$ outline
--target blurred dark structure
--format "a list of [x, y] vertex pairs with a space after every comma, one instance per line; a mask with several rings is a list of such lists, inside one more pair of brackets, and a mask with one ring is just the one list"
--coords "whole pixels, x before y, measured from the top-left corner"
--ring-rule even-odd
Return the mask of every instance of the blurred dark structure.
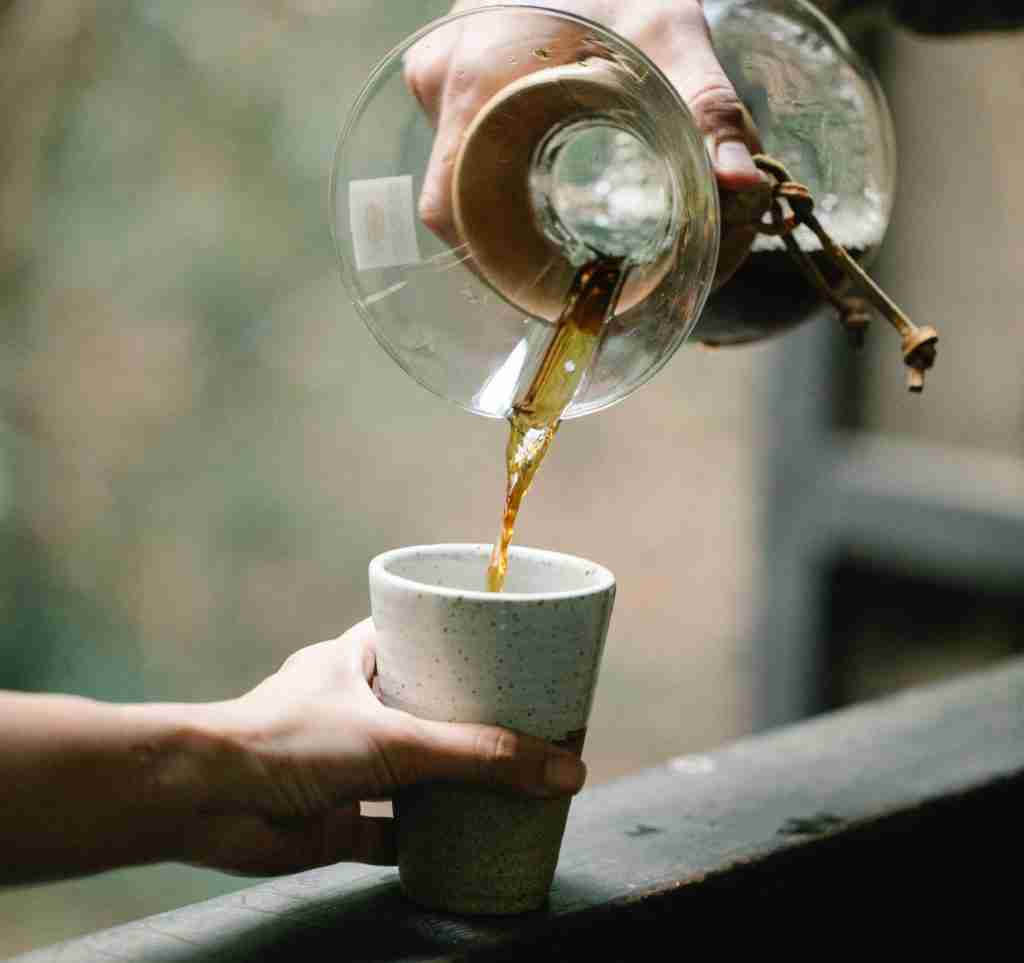
[[763, 728], [983, 665], [1024, 650], [1024, 595], [1024, 459], [852, 431], [844, 423], [844, 392], [864, 387], [866, 365], [851, 363], [846, 347], [824, 325], [801, 340], [775, 373], [780, 393], [771, 409], [776, 441], [764, 450], [771, 494], [765, 519], [756, 657], [754, 725]]
[[[775, 371], [766, 462], [770, 492], [765, 520], [757, 654], [755, 726], [767, 726], [982, 664], [1024, 650], [1020, 585], [1024, 584], [1024, 401], [1020, 386], [1019, 268], [1024, 242], [1019, 213], [1024, 207], [1024, 193], [1012, 172], [1019, 167], [1021, 135], [1006, 121], [1024, 105], [1024, 68], [1020, 34], [983, 34], [943, 45], [875, 30], [867, 39], [893, 103], [901, 157], [896, 213], [877, 273], [919, 322], [940, 325], [939, 378], [920, 399], [900, 395], [897, 372], [887, 357], [886, 330], [875, 330], [870, 350], [855, 358], [824, 324], [795, 340]], [[927, 33], [955, 34], [1021, 24], [1020, 6], [997, 3], [960, 8], [931, 4], [895, 3], [899, 20]]]

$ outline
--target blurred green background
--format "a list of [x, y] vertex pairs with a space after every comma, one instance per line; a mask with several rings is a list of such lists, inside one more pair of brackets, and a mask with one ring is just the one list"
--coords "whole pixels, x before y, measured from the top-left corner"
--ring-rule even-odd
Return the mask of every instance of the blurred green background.
[[[367, 614], [366, 563], [396, 545], [448, 540], [491, 541], [503, 490], [504, 424], [468, 415], [422, 391], [387, 358], [354, 315], [337, 276], [327, 218], [327, 179], [338, 126], [372, 64], [415, 27], [448, 9], [445, 1], [294, 0], [200, 3], [185, 0], [0, 0], [0, 317], [4, 326], [0, 355], [0, 688], [75, 692], [114, 700], [229, 698], [266, 676], [297, 646], [336, 635]], [[734, 352], [683, 351], [645, 391], [603, 415], [566, 424], [525, 508], [516, 541], [592, 556], [617, 572], [620, 588], [586, 752], [593, 783], [740, 736], [751, 728], [751, 622], [765, 489], [757, 470], [765, 445], [765, 381], [792, 342], [785, 340]], [[895, 294], [928, 320], [968, 315], [980, 337], [948, 342], [926, 406], [907, 409], [890, 343], [864, 355], [859, 427], [1020, 456], [1020, 352], [1008, 353], [998, 334], [1017, 334], [1021, 288], [1021, 186], [1006, 158], [1020, 157], [1020, 131], [992, 121], [1024, 103], [1023, 48], [1016, 38], [931, 45], [902, 36], [889, 56], [899, 132], [911, 125], [912, 177], [893, 229], [902, 253], [887, 269]], [[0, 956], [246, 885], [220, 874], [163, 865], [0, 893]], [[966, 131], [974, 133], [975, 184], [994, 185], [1002, 202], [975, 201], [976, 222], [936, 214], [928, 185], [945, 197]], [[960, 271], [972, 228], [993, 253], [965, 282]], [[961, 98], [954, 116], [937, 94], [930, 114], [921, 111], [920, 83]]]
[[[385, 356], [351, 309], [337, 275], [327, 215], [327, 180], [339, 124], [373, 63], [415, 27], [447, 10], [447, 2], [373, 4], [364, 0], [255, 0], [248, 2], [17, 0], [0, 5], [0, 101], [7, 131], [0, 143], [0, 301], [3, 323], [0, 441], [0, 687], [75, 692], [115, 700], [224, 698], [255, 684], [301, 644], [335, 635], [367, 614], [366, 564], [374, 554], [397, 545], [446, 540], [490, 541], [499, 521], [506, 426], [469, 415], [422, 391]], [[694, 353], [689, 371], [648, 390], [643, 401], [566, 427], [523, 516], [516, 540], [589, 555], [612, 566], [623, 581], [603, 694], [590, 735], [595, 782], [686, 749], [720, 741], [746, 728], [737, 687], [702, 685], [697, 708], [680, 702], [676, 692], [690, 674], [676, 637], [713, 652], [711, 675], [731, 671], [745, 574], [737, 557], [752, 510], [741, 494], [714, 490], [719, 472], [748, 477], [749, 447], [736, 444], [746, 397], [691, 403], [721, 376], [721, 363]], [[175, 867], [156, 867], [0, 894], [0, 956], [242, 885], [238, 879]], [[726, 359], [732, 382], [746, 383], [754, 361], [750, 355]], [[701, 591], [690, 604], [658, 608], [681, 584]], [[652, 708], [623, 718], [618, 706], [633, 692]], [[565, 480], [591, 474], [587, 506]], [[699, 461], [678, 459], [707, 436]], [[651, 671], [650, 660], [671, 653], [672, 667]], [[694, 551], [713, 537], [717, 553]]]

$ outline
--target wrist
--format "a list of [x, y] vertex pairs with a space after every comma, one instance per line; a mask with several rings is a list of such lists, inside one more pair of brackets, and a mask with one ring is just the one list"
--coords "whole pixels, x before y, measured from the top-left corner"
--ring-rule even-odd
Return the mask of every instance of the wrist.
[[140, 807], [145, 819], [162, 828], [152, 836], [160, 851], [156, 859], [192, 862], [197, 861], [197, 840], [205, 837], [204, 827], [212, 818], [238, 806], [241, 785], [250, 764], [244, 738], [239, 728], [230, 724], [230, 715], [225, 704], [154, 704], [125, 706], [122, 710], [127, 731], [132, 733], [130, 751], [135, 767], [135, 779]]
[[0, 883], [39, 881], [124, 866], [188, 858], [197, 823], [212, 804], [220, 773], [243, 755], [231, 739], [219, 734], [214, 706], [118, 705], [71, 696], [0, 693], [0, 812], [0, 850], [6, 856], [0, 868]]

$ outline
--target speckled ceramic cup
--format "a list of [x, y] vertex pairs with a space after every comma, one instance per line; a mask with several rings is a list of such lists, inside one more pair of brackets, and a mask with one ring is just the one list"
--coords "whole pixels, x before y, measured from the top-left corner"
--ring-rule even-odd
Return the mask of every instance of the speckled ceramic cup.
[[[402, 548], [380, 555], [370, 563], [371, 609], [378, 636], [377, 663], [382, 701], [426, 719], [503, 725], [581, 751], [615, 593], [615, 579], [607, 569], [578, 557], [523, 547], [512, 547], [505, 592], [488, 593], [485, 581], [490, 545], [456, 544]], [[435, 784], [404, 791], [395, 802], [400, 877], [406, 893], [429, 908], [468, 914], [512, 914], [538, 908], [545, 901], [552, 882], [570, 803], [569, 799], [537, 800], [465, 785]]]

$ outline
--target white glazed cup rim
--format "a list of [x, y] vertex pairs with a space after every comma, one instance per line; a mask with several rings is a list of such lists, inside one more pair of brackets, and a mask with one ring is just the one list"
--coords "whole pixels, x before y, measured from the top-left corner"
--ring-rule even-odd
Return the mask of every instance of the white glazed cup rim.
[[480, 555], [488, 559], [493, 546], [483, 543], [442, 543], [402, 547], [384, 552], [372, 559], [369, 566], [370, 577], [398, 587], [440, 597], [470, 599], [476, 602], [498, 604], [514, 602], [531, 602], [580, 598], [609, 591], [616, 583], [614, 574], [604, 566], [579, 556], [526, 546], [511, 546], [509, 550], [509, 566], [530, 560], [554, 564], [582, 571], [590, 583], [581, 588], [544, 592], [492, 592], [484, 590], [442, 586], [396, 574], [389, 569], [389, 565], [412, 557], [449, 556], [453, 554]]

